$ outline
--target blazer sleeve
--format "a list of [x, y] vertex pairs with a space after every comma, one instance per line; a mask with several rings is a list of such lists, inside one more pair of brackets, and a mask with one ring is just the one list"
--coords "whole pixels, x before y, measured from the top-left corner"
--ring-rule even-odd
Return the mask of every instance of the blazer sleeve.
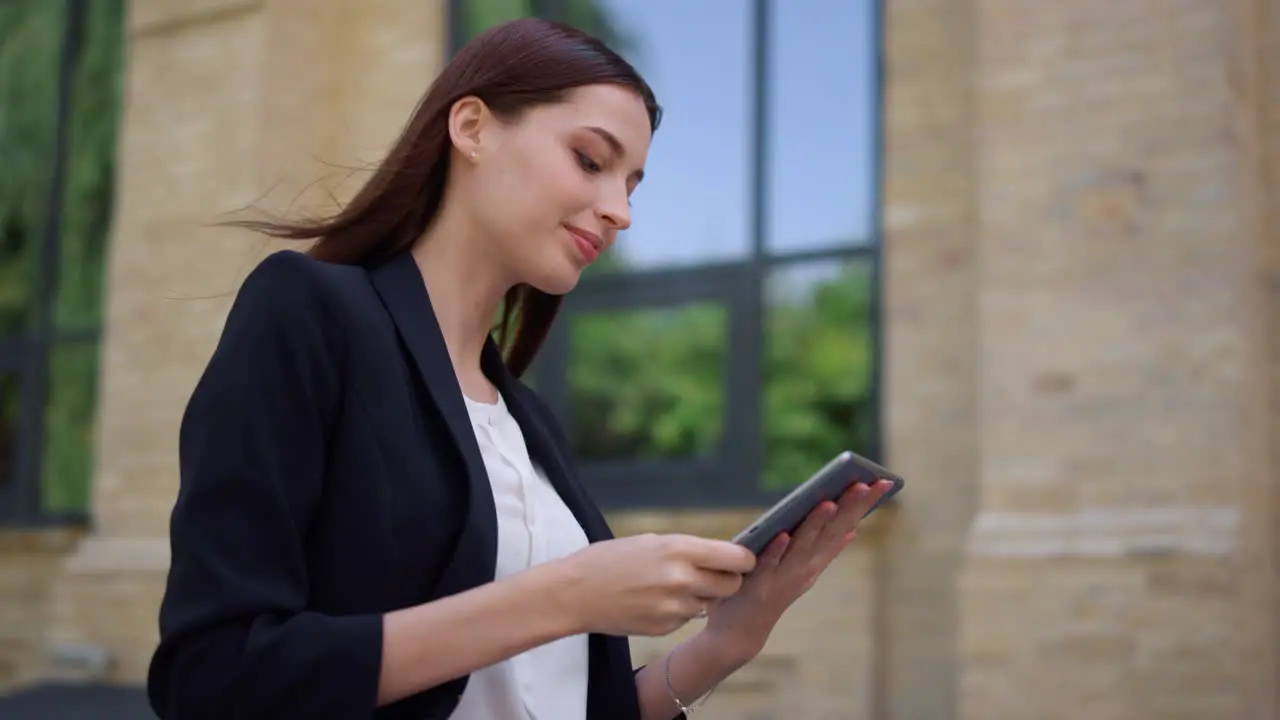
[[180, 486], [170, 523], [171, 565], [160, 613], [160, 642], [149, 668], [148, 694], [155, 713], [169, 720], [200, 718], [368, 718], [375, 711], [382, 650], [381, 615], [330, 616], [307, 610], [308, 574], [304, 543], [321, 491], [328, 429], [336, 417], [341, 396], [342, 330], [327, 311], [317, 263], [295, 252], [273, 254], [251, 272], [238, 293], [217, 346], [188, 403], [179, 432]]

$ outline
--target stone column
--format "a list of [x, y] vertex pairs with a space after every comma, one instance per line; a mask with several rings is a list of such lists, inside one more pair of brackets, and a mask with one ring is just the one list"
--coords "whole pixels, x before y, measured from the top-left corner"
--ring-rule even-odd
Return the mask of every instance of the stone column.
[[1255, 58], [1259, 30], [1248, 1], [1146, 3], [1081, 0], [1055, 3], [979, 0], [977, 97], [980, 234], [980, 507], [969, 540], [960, 589], [961, 718], [1274, 718], [1276, 607], [1273, 598], [1275, 548], [1267, 525], [1274, 506], [1267, 306], [1259, 263], [1264, 254]]
[[[1277, 490], [1277, 472], [1280, 468], [1280, 443], [1276, 433], [1280, 426], [1280, 291], [1280, 213], [1280, 114], [1280, 3], [1253, 0], [1243, 21], [1257, 28], [1256, 42], [1241, 48], [1250, 86], [1255, 93], [1258, 108], [1256, 133], [1250, 133], [1251, 149], [1260, 163], [1260, 185], [1253, 198], [1259, 205], [1264, 251], [1263, 267], [1265, 272], [1267, 325], [1269, 346], [1270, 411], [1268, 415], [1272, 483], [1252, 488], [1251, 504], [1258, 509], [1259, 524], [1263, 524], [1269, 511], [1269, 521], [1262, 529], [1269, 530], [1270, 572], [1259, 572], [1264, 581], [1276, 582], [1276, 558], [1280, 558], [1280, 494]], [[1280, 627], [1263, 625], [1257, 631], [1256, 640], [1270, 644], [1270, 653], [1262, 656], [1263, 664], [1254, 675], [1255, 690], [1263, 695], [1258, 707], [1280, 713]], [[1272, 618], [1280, 604], [1280, 585], [1273, 584], [1260, 600], [1266, 605], [1262, 617]], [[1256, 540], [1266, 543], [1269, 538], [1261, 537]]]
[[54, 590], [52, 644], [64, 652], [75, 645], [106, 651], [109, 680], [140, 682], [156, 640], [156, 614], [168, 565], [167, 519], [177, 490], [177, 441], [181, 412], [217, 338], [239, 282], [271, 245], [261, 239], [205, 226], [253, 203], [277, 211], [315, 212], [331, 209], [316, 198], [348, 194], [354, 186], [346, 167], [374, 159], [396, 133], [444, 60], [444, 3], [415, 0], [199, 0], [134, 0], [130, 6], [127, 89], [119, 152], [119, 190], [109, 272], [93, 506], [94, 530], [68, 561]]
[[908, 487], [893, 518], [881, 561], [881, 613], [876, 659], [881, 675], [881, 720], [956, 717], [957, 580], [965, 537], [977, 502], [978, 454], [978, 278], [974, 80], [974, 4], [972, 0], [892, 0], [887, 3], [885, 119], [885, 421], [888, 465], [907, 479]]

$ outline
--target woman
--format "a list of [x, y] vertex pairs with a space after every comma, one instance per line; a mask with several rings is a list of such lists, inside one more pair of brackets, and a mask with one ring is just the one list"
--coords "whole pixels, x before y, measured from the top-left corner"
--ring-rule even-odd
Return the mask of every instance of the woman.
[[[307, 254], [281, 252], [266, 259], [246, 278], [184, 416], [180, 437], [181, 485], [171, 521], [172, 564], [160, 617], [161, 641], [150, 667], [149, 696], [161, 718], [313, 718], [672, 719], [760, 651], [775, 623], [853, 536], [856, 523], [886, 488], [861, 488], [815, 511], [793, 538], [781, 536], [758, 558], [733, 543], [683, 536], [612, 537], [606, 522], [576, 480], [565, 438], [547, 406], [519, 380], [545, 337], [561, 297], [630, 222], [628, 197], [638, 183], [660, 111], [650, 89], [629, 65], [593, 38], [543, 20], [522, 20], [491, 29], [462, 50], [437, 79], [388, 157], [346, 209], [318, 224], [239, 223], [275, 236], [316, 240]], [[627, 637], [669, 633], [710, 609], [704, 630], [653, 665], [632, 671]], [[489, 334], [501, 308], [501, 352]]]

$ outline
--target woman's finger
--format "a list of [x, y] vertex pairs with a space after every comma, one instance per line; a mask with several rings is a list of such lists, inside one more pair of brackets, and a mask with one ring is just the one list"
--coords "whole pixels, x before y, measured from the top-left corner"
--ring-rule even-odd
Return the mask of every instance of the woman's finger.
[[767, 571], [777, 567], [790, 544], [791, 537], [784, 532], [775, 537], [766, 548], [759, 558], [755, 569], [753, 573], [763, 570]]
[[893, 487], [893, 482], [886, 480], [880, 480], [867, 487], [867, 492], [859, 498], [856, 507], [850, 509], [849, 514], [855, 528], [875, 506]]
[[700, 570], [697, 575], [692, 588], [693, 595], [705, 601], [726, 598], [735, 594], [739, 589], [743, 580], [742, 576], [732, 572], [705, 570]]
[[796, 531], [790, 543], [793, 552], [805, 552], [816, 543], [823, 530], [837, 513], [837, 504], [830, 501], [824, 501], [812, 510]]
[[863, 499], [863, 506], [860, 512], [860, 519], [866, 515], [893, 487], [893, 482], [888, 480], [880, 480], [871, 486], [867, 497]]
[[856, 527], [861, 518], [869, 508], [868, 499], [873, 493], [870, 487], [861, 483], [857, 483], [844, 492], [839, 499], [836, 517], [828, 524], [823, 533], [821, 543], [826, 544], [842, 541], [844, 537]]

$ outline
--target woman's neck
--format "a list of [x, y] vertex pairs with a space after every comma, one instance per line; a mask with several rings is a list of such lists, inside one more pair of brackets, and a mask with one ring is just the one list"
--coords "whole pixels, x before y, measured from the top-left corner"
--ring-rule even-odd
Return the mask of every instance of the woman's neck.
[[480, 369], [481, 352], [492, 327], [503, 296], [512, 284], [496, 259], [486, 252], [487, 244], [443, 214], [422, 237], [411, 251], [428, 287], [431, 301], [453, 365], [464, 393], [480, 401], [492, 397], [492, 388]]

